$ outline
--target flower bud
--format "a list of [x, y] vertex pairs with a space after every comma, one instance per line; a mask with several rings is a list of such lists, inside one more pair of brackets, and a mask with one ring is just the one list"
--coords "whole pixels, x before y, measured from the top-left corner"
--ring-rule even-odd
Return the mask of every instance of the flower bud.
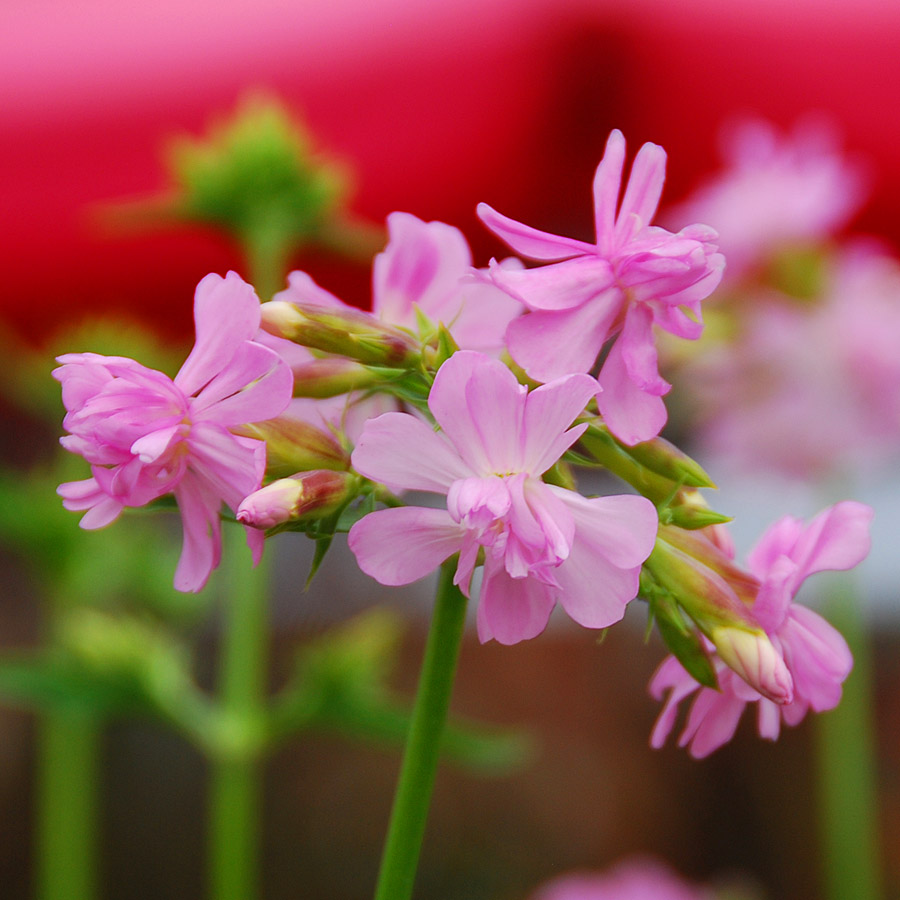
[[291, 367], [294, 377], [293, 397], [325, 399], [369, 387], [377, 383], [382, 376], [359, 363], [349, 359], [334, 357], [304, 361]]
[[390, 367], [406, 367], [412, 365], [418, 357], [418, 348], [414, 339], [408, 334], [363, 311], [350, 308], [336, 308], [276, 300], [261, 304], [261, 327], [267, 332], [311, 348], [353, 359], [365, 364]]
[[282, 477], [300, 471], [321, 469], [342, 470], [349, 468], [349, 455], [332, 435], [305, 421], [288, 416], [281, 416], [258, 423], [248, 424], [232, 429], [234, 433], [247, 437], [266, 440], [267, 464], [266, 471], [269, 477]]
[[242, 524], [264, 530], [291, 522], [301, 522], [324, 518], [337, 510], [354, 495], [357, 481], [356, 476], [346, 472], [319, 470], [299, 473], [289, 478], [280, 479], [247, 496], [238, 507], [236, 518]]
[[755, 633], [739, 628], [725, 626], [713, 629], [710, 636], [721, 659], [750, 686], [769, 699], [780, 704], [789, 704], [793, 699], [793, 680], [780, 653], [761, 629]]

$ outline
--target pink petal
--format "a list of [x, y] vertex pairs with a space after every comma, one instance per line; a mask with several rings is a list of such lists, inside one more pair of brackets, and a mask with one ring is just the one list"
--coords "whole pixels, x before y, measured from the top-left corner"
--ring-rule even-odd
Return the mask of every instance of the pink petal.
[[730, 694], [717, 692], [703, 687], [692, 705], [686, 726], [679, 739], [679, 746], [690, 745], [689, 753], [697, 760], [705, 757], [732, 739], [735, 732], [746, 703]]
[[618, 239], [623, 236], [623, 226], [628, 216], [635, 216], [641, 226], [649, 225], [657, 209], [665, 180], [666, 154], [662, 147], [652, 143], [645, 143], [639, 151], [632, 165], [628, 183], [619, 212], [616, 230]]
[[618, 129], [611, 132], [608, 138], [603, 158], [597, 168], [593, 182], [594, 213], [597, 241], [597, 246], [604, 255], [612, 254], [615, 244], [615, 223], [622, 178], [626, 146], [624, 137]]
[[529, 393], [525, 401], [524, 424], [524, 470], [532, 474], [541, 474], [553, 465], [584, 431], [586, 425], [566, 431], [574, 419], [582, 413], [588, 401], [600, 391], [599, 383], [587, 374], [570, 375], [541, 386]]
[[60, 484], [56, 493], [63, 498], [63, 507], [71, 511], [88, 510], [78, 523], [82, 529], [92, 530], [104, 527], [114, 521], [122, 512], [124, 505], [121, 501], [103, 491], [94, 477], [85, 480]]
[[842, 695], [842, 685], [852, 669], [853, 657], [842, 635], [823, 618], [808, 608], [794, 604], [779, 633], [785, 656], [785, 660], [791, 669], [796, 691], [815, 711], [819, 712], [836, 707]]
[[245, 496], [259, 488], [265, 469], [266, 455], [264, 441], [237, 436], [218, 426], [210, 423], [198, 423], [193, 426], [188, 441], [190, 449], [190, 468], [195, 478], [202, 480], [205, 486], [217, 496], [217, 503], [225, 502], [235, 512]]
[[574, 519], [579, 541], [589, 548], [591, 553], [603, 557], [615, 566], [628, 569], [641, 566], [653, 550], [658, 528], [658, 514], [653, 504], [645, 498], [632, 495], [615, 495], [593, 498], [586, 498], [575, 492], [558, 487], [548, 485], [548, 490], [552, 491], [568, 508]]
[[499, 474], [520, 470], [522, 425], [526, 388], [518, 383], [510, 370], [501, 362], [472, 351], [458, 351], [443, 364], [437, 374], [428, 401], [432, 414], [461, 457], [478, 475]]
[[362, 570], [382, 584], [397, 586], [411, 583], [429, 574], [461, 548], [466, 531], [464, 527], [453, 521], [446, 510], [415, 507], [399, 507], [372, 512], [353, 525], [348, 536], [348, 544]]
[[354, 469], [367, 478], [384, 483], [393, 490], [419, 490], [446, 494], [454, 481], [472, 476], [474, 472], [460, 457], [448, 440], [438, 434], [425, 422], [407, 413], [390, 412], [366, 421], [351, 458]]
[[485, 203], [479, 203], [476, 210], [477, 214], [484, 224], [519, 254], [532, 259], [546, 261], [559, 260], [596, 252], [596, 246], [584, 242], [547, 233], [523, 224], [500, 214]]
[[632, 445], [655, 438], [666, 424], [667, 412], [664, 402], [659, 396], [642, 391], [628, 376], [619, 341], [615, 341], [598, 377], [603, 391], [597, 397], [598, 408], [607, 425], [615, 436], [628, 445]]
[[608, 261], [593, 254], [535, 268], [521, 269], [504, 266], [492, 261], [488, 274], [491, 281], [532, 310], [567, 310], [592, 302], [614, 285], [616, 281], [612, 267]]
[[533, 312], [512, 321], [507, 332], [508, 347], [513, 359], [535, 380], [545, 382], [570, 374], [585, 373], [592, 369], [624, 301], [618, 288], [612, 288], [599, 299], [572, 310]]
[[758, 733], [762, 738], [773, 741], [777, 739], [780, 733], [781, 711], [782, 708], [770, 700], [763, 698], [758, 701], [757, 720]]
[[628, 377], [639, 389], [649, 394], [661, 396], [668, 392], [671, 386], [659, 375], [657, 352], [652, 328], [653, 312], [649, 307], [643, 304], [631, 304], [626, 313], [623, 329], [617, 341]]
[[767, 579], [772, 569], [780, 558], [788, 557], [804, 529], [803, 521], [793, 516], [784, 516], [773, 524], [766, 530], [747, 555], [747, 562], [750, 572], [761, 581]]
[[415, 326], [415, 304], [430, 318], [449, 324], [447, 303], [457, 292], [461, 275], [467, 273], [472, 263], [471, 253], [464, 237], [458, 229], [441, 222], [425, 222], [408, 213], [393, 212], [387, 218], [390, 240], [384, 251], [376, 256], [373, 265], [373, 311], [380, 317], [394, 324], [409, 327]]
[[233, 359], [199, 393], [190, 405], [193, 415], [226, 427], [262, 421], [273, 418], [283, 412], [291, 401], [293, 389], [293, 377], [290, 369], [275, 351], [255, 342], [246, 341], [237, 347]]
[[506, 646], [537, 636], [544, 630], [554, 605], [553, 589], [532, 578], [511, 578], [501, 565], [486, 565], [482, 585], [477, 614], [477, 627], [479, 639], [482, 643], [494, 639]]
[[346, 308], [347, 304], [326, 290], [317, 285], [313, 279], [305, 272], [297, 270], [292, 272], [288, 276], [288, 288], [273, 295], [273, 301], [284, 301], [330, 308]]
[[874, 513], [871, 507], [854, 501], [843, 501], [819, 513], [799, 536], [797, 543], [790, 555], [797, 563], [800, 571], [798, 576], [801, 580], [811, 574], [826, 570], [847, 570], [857, 565], [867, 556], [871, 546], [870, 528]]
[[221, 499], [194, 478], [187, 476], [174, 489], [183, 525], [183, 546], [174, 577], [174, 585], [177, 590], [185, 592], [198, 592], [204, 587], [213, 569], [218, 565], [221, 555], [221, 541], [219, 512]]
[[252, 287], [232, 271], [224, 279], [215, 274], [207, 275], [197, 286], [194, 302], [194, 315], [196, 334], [195, 346], [174, 380], [187, 396], [194, 394], [228, 365], [240, 344], [253, 338], [260, 326], [260, 303]]

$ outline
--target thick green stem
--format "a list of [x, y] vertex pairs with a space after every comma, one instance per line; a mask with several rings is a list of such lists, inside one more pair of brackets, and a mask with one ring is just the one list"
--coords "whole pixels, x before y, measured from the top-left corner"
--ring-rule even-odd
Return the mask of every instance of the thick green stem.
[[440, 743], [448, 710], [466, 615], [466, 599], [452, 583], [455, 564], [452, 560], [442, 567], [433, 616], [426, 646], [417, 695], [384, 849], [375, 896], [376, 900], [407, 900], [411, 898], [438, 761]]
[[827, 899], [832, 900], [878, 900], [883, 896], [879, 856], [879, 828], [871, 656], [866, 627], [853, 591], [851, 576], [838, 577], [839, 587], [826, 607], [828, 618], [844, 635], [854, 656], [854, 669], [845, 683], [842, 701], [836, 709], [819, 717], [817, 736], [821, 853]]
[[97, 790], [99, 770], [98, 754], [101, 732], [100, 720], [88, 711], [49, 708], [38, 720], [36, 896], [40, 900], [93, 900], [97, 894]]
[[268, 628], [266, 579], [264, 571], [251, 569], [245, 551], [238, 554], [238, 541], [243, 542], [243, 529], [233, 529], [235, 538], [230, 549], [234, 562], [228, 577], [227, 604], [220, 669], [220, 703], [227, 725], [211, 758], [210, 811], [210, 896], [216, 900], [254, 900], [259, 894], [259, 866], [262, 747], [260, 724], [265, 700]]

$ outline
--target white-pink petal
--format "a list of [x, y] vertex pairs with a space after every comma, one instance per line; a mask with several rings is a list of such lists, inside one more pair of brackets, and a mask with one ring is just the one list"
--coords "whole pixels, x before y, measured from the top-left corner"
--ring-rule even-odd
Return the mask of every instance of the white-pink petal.
[[215, 274], [209, 274], [200, 281], [195, 292], [194, 311], [196, 338], [194, 347], [175, 379], [175, 383], [188, 395], [194, 394], [229, 364], [240, 344], [253, 338], [260, 326], [260, 303], [255, 291], [234, 272], [229, 272], [224, 279]]
[[409, 584], [429, 574], [461, 548], [466, 531], [464, 527], [453, 521], [447, 510], [415, 507], [400, 507], [381, 510], [371, 513], [352, 526], [348, 536], [348, 544], [362, 570], [382, 584], [394, 586]]
[[475, 474], [446, 439], [423, 421], [407, 413], [389, 412], [366, 421], [351, 458], [353, 467], [365, 477], [385, 484], [393, 490], [418, 490], [446, 494], [453, 482]]

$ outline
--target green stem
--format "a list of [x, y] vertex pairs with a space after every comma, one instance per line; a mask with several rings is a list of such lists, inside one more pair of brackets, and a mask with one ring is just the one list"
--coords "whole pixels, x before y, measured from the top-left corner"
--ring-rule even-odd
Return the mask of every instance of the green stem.
[[880, 873], [876, 759], [875, 752], [871, 655], [866, 627], [853, 591], [850, 576], [839, 577], [839, 589], [831, 598], [826, 610], [829, 619], [844, 635], [854, 656], [854, 669], [844, 685], [842, 701], [836, 709], [818, 717], [817, 743], [822, 867], [828, 900], [878, 900], [882, 895], [882, 881]]
[[101, 732], [100, 721], [88, 711], [64, 709], [49, 709], [39, 718], [37, 762], [37, 852], [36, 895], [39, 900], [92, 900], [97, 894], [97, 788], [99, 772], [98, 754]]
[[227, 607], [220, 667], [220, 702], [228, 728], [219, 737], [219, 745], [211, 758], [210, 813], [210, 893], [214, 900], [254, 900], [259, 894], [259, 863], [261, 796], [261, 762], [264, 738], [260, 729], [266, 685], [267, 649], [267, 579], [264, 571], [251, 569], [245, 552], [239, 554], [236, 544], [243, 541], [243, 529], [233, 529], [235, 539], [230, 554], [235, 560], [228, 577]]
[[466, 599], [452, 583], [455, 561], [443, 564], [411, 723], [384, 849], [375, 896], [376, 900], [407, 900], [411, 897], [437, 766], [440, 744], [449, 705], [466, 615]]
[[282, 233], [273, 233], [267, 229], [260, 228], [243, 235], [241, 241], [249, 270], [249, 278], [262, 302], [270, 300], [275, 293], [285, 288], [290, 252], [290, 243]]

